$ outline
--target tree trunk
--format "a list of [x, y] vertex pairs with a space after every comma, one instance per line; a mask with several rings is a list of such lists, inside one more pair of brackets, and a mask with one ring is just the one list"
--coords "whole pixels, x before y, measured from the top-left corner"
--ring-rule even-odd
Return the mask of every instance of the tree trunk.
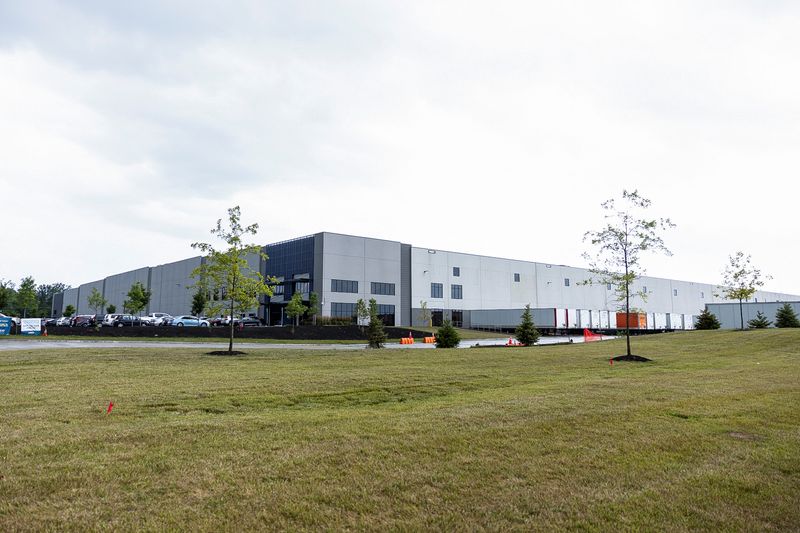
[[626, 304], [626, 337], [627, 355], [630, 356], [631, 355], [630, 332], [630, 306], [629, 289], [630, 281], [628, 276], [629, 272], [627, 256], [627, 251], [625, 251], [625, 282]]
[[742, 331], [744, 331], [743, 312], [743, 307], [742, 300], [740, 297], [739, 301], [740, 307], [740, 317], [741, 327]]
[[232, 304], [229, 310], [230, 314], [229, 327], [229, 346], [228, 351], [230, 354], [233, 350], [234, 323], [233, 318], [233, 306]]

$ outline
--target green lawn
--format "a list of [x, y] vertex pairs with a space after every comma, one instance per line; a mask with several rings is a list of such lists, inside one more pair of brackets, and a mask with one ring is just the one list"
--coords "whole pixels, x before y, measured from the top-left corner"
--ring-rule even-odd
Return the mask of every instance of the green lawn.
[[[620, 341], [579, 345], [505, 349], [308, 352], [262, 348], [241, 357], [204, 356], [204, 347], [0, 352], [0, 531], [113, 529], [118, 530], [364, 529], [379, 530], [547, 529], [552, 530], [799, 530], [800, 517], [800, 331], [764, 330], [745, 332], [686, 332], [634, 338], [634, 352], [654, 358], [654, 363], [608, 363], [624, 346]], [[109, 417], [104, 413], [110, 399], [117, 405]]]

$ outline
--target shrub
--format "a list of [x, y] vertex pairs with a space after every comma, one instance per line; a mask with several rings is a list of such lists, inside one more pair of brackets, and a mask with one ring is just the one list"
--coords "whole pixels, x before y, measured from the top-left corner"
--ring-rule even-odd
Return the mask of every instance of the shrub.
[[456, 329], [452, 325], [450, 321], [446, 320], [438, 330], [435, 335], [436, 343], [437, 348], [456, 348], [460, 342], [460, 337]]
[[698, 317], [695, 324], [695, 328], [699, 330], [712, 330], [720, 328], [720, 323], [715, 315], [708, 310], [709, 309], [704, 309]]
[[757, 318], [748, 321], [748, 327], [755, 329], [761, 329], [769, 327], [772, 323], [771, 321], [767, 320], [766, 316], [760, 311], [758, 311], [756, 317]]
[[338, 326], [353, 325], [353, 317], [339, 317], [321, 316], [317, 316], [317, 325], [334, 325]]
[[775, 317], [775, 326], [779, 328], [796, 328], [800, 327], [800, 321], [797, 315], [789, 303], [784, 303], [783, 307], [778, 310]]
[[530, 304], [527, 304], [524, 312], [523, 312], [520, 325], [515, 329], [515, 337], [520, 343], [526, 346], [533, 346], [538, 340], [540, 335], [533, 322], [530, 310]]
[[378, 316], [377, 309], [377, 304], [375, 299], [370, 299], [369, 308], [369, 313], [370, 319], [368, 327], [368, 339], [369, 347], [378, 349], [383, 347], [383, 345], [386, 341], [386, 336], [382, 319]]

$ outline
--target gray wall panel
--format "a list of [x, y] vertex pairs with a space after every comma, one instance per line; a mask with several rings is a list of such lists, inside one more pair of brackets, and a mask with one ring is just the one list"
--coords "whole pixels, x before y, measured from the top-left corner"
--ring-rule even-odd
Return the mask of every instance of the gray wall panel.
[[[705, 307], [718, 318], [722, 329], [740, 329], [742, 323], [741, 314], [743, 314], [745, 327], [748, 321], [756, 318], [757, 313], [760, 312], [769, 320], [774, 323], [769, 327], [774, 327], [775, 317], [776, 313], [784, 304], [784, 302], [777, 303], [775, 302], [766, 303], [744, 302], [742, 305], [742, 312], [740, 315], [740, 310], [738, 301], [733, 303], [723, 303], [709, 304]], [[800, 317], [800, 301], [787, 302]]]

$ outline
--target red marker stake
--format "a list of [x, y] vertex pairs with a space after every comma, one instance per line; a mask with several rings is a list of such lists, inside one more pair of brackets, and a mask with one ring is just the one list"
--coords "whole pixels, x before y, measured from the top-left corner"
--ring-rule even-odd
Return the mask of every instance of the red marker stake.
[[114, 406], [113, 401], [109, 403], [107, 410], [107, 415], [110, 414]]
[[609, 362], [612, 367], [613, 365], [613, 359], [609, 359]]

